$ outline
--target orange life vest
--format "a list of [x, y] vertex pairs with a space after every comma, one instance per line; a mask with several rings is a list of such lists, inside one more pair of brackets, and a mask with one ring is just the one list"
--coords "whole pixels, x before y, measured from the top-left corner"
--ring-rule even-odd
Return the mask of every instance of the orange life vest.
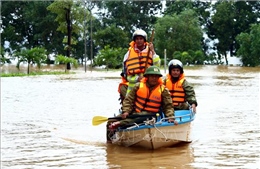
[[174, 106], [178, 106], [180, 102], [181, 103], [184, 103], [185, 101], [185, 93], [183, 88], [182, 85], [185, 78], [184, 79], [184, 74], [182, 74], [177, 82], [173, 84], [171, 80], [171, 77], [168, 73], [166, 77], [166, 82], [165, 86], [168, 88], [171, 95], [171, 96], [173, 103]]
[[161, 94], [165, 87], [162, 80], [159, 80], [159, 85], [152, 90], [150, 94], [150, 92], [149, 89], [146, 84], [147, 78], [143, 78], [140, 83], [139, 88], [137, 91], [136, 96], [135, 107], [135, 111], [138, 112], [145, 111], [152, 112], [156, 113], [160, 111], [161, 104], [162, 100]]
[[129, 82], [123, 77], [121, 77], [121, 81], [122, 80], [118, 86], [118, 91], [120, 94], [120, 88], [123, 84], [124, 85], [128, 86]]
[[126, 93], [124, 93], [121, 91], [121, 87], [124, 86], [126, 86], [126, 89], [129, 83], [124, 77], [121, 77], [121, 81], [122, 80], [118, 86], [118, 88], [119, 96], [120, 96], [118, 100], [120, 100], [120, 104], [122, 104], [124, 99], [125, 99]]
[[[151, 54], [150, 53], [148, 57], [148, 44], [146, 41], [146, 47], [144, 50], [140, 51], [135, 49], [135, 43], [136, 42], [132, 41], [128, 50], [129, 50], [129, 54], [128, 58], [125, 63], [126, 65], [127, 71], [126, 71], [128, 75], [133, 75], [146, 72], [145, 71], [146, 61], [147, 61], [147, 67], [151, 66], [153, 62]], [[146, 60], [148, 59], [148, 61]]]

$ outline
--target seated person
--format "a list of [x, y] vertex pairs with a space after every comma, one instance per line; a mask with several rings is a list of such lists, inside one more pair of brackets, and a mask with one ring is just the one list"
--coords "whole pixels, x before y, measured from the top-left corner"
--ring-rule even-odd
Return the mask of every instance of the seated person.
[[173, 122], [176, 126], [178, 123], [174, 118], [174, 110], [172, 106], [172, 100], [170, 96], [169, 90], [163, 85], [162, 75], [159, 68], [155, 66], [151, 66], [144, 72], [144, 77], [141, 81], [136, 84], [130, 92], [124, 99], [123, 104], [122, 110], [123, 112], [121, 116], [122, 120], [111, 123], [109, 126], [110, 129], [113, 130], [121, 126], [130, 125], [136, 123], [141, 123], [147, 119], [147, 116], [142, 117], [142, 116], [134, 118], [126, 118], [132, 114], [145, 115], [150, 114], [156, 116], [156, 113], [160, 113], [161, 109], [165, 115], [165, 117], [169, 118], [168, 121]]
[[[125, 76], [124, 72], [123, 71], [120, 75], [121, 77], [121, 81], [119, 85], [118, 86], [118, 90], [120, 103], [122, 106], [123, 101], [125, 98], [127, 91], [128, 86], [128, 82]], [[107, 134], [107, 141], [110, 142], [110, 137], [112, 137], [114, 133], [109, 130], [109, 125], [113, 122], [118, 121], [115, 119], [109, 119], [106, 126]], [[121, 117], [122, 107], [119, 110], [120, 115], [117, 115], [117, 117]]]
[[169, 89], [171, 96], [173, 104], [175, 110], [185, 110], [190, 108], [191, 107], [193, 112], [196, 113], [197, 102], [194, 89], [191, 85], [185, 78], [184, 72], [183, 69], [183, 63], [176, 59], [172, 59], [168, 64], [169, 72], [166, 76], [166, 78], [164, 81], [164, 85]]

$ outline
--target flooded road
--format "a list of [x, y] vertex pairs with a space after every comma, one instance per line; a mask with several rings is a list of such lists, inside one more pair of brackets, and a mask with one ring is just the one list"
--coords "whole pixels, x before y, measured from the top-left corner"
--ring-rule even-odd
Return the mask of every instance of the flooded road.
[[76, 74], [27, 77], [13, 77], [1, 78], [1, 169], [39, 169], [43, 168], [82, 169], [132, 168], [153, 169], [171, 168], [182, 169], [194, 169], [251, 168], [260, 168], [260, 147], [259, 143], [260, 137], [259, 103], [260, 73], [260, 68], [249, 68], [218, 66], [205, 66], [201, 67], [185, 67], [184, 71], [188, 81], [194, 85], [198, 101], [197, 114], [192, 126], [193, 134], [193, 142], [189, 144], [181, 144], [176, 147], [153, 150], [146, 150], [138, 148], [126, 148], [106, 144], [105, 129], [105, 123], [92, 127], [92, 118], [97, 115], [110, 117], [118, 113], [119, 105], [117, 89], [120, 80], [119, 76], [120, 72], [90, 72], [84, 73], [84, 69], [78, 70]]

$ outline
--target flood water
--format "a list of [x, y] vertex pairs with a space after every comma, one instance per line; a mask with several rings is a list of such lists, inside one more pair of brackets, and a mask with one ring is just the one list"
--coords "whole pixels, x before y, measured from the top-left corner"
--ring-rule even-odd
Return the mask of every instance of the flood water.
[[110, 117], [118, 113], [119, 106], [117, 87], [120, 81], [119, 76], [120, 72], [98, 72], [94, 71], [85, 73], [80, 67], [76, 74], [64, 75], [55, 75], [28, 77], [11, 77], [1, 78], [1, 169], [42, 169], [51, 168], [74, 169], [99, 169], [118, 168], [166, 169], [170, 168], [183, 169], [221, 169], [225, 168], [238, 169], [254, 169], [260, 167], [260, 131], [259, 108], [260, 68], [251, 68], [216, 66], [204, 66], [200, 67], [184, 67], [187, 80], [194, 85], [198, 101], [197, 114], [192, 126], [192, 132], [193, 142], [188, 144], [181, 144], [176, 147], [164, 148], [157, 150], [148, 150], [137, 148], [127, 148], [106, 144], [105, 129], [105, 123], [92, 127], [92, 118], [97, 115]]

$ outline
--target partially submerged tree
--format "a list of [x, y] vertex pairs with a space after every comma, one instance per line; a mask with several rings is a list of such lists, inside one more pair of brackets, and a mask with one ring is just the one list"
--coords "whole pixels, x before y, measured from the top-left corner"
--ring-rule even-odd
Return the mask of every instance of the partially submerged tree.
[[[68, 57], [62, 55], [58, 55], [55, 59], [56, 64], [63, 64], [67, 65], [68, 63], [72, 63], [76, 69], [78, 67], [78, 63], [76, 59], [72, 58], [68, 58]], [[65, 66], [65, 73], [67, 69]]]
[[95, 39], [97, 39], [99, 40], [95, 43], [98, 45], [103, 48], [109, 44], [110, 47], [113, 48], [117, 48], [121, 46], [128, 47], [129, 47], [129, 38], [126, 32], [120, 28], [116, 27], [115, 25], [111, 25], [111, 26], [105, 28], [101, 30], [100, 30], [94, 34]]
[[5, 57], [5, 54], [4, 49], [1, 45], [0, 50], [0, 63], [1, 65], [7, 63], [11, 63], [10, 59]]
[[236, 40], [236, 36], [242, 32], [247, 33], [249, 32], [249, 27], [247, 26], [253, 23], [256, 23], [259, 16], [259, 10], [257, 9], [255, 12], [255, 8], [260, 8], [259, 7], [260, 3], [259, 1], [229, 1], [221, 0], [213, 5], [214, 12], [212, 16], [212, 22], [208, 26], [209, 31], [208, 36], [213, 40], [218, 40], [214, 45], [217, 49], [219, 57], [224, 56], [227, 64], [228, 64], [227, 55], [229, 52], [230, 56], [235, 56], [236, 52], [239, 48]]
[[254, 24], [249, 28], [251, 29], [250, 33], [243, 33], [239, 34], [236, 38], [237, 41], [240, 46], [239, 50], [237, 52], [238, 56], [240, 57], [242, 61], [245, 66], [256, 66], [260, 65], [260, 24]]
[[99, 66], [103, 65], [107, 66], [106, 67], [108, 71], [108, 68], [118, 68], [122, 66], [123, 57], [127, 50], [127, 48], [123, 49], [124, 48], [111, 48], [108, 44], [104, 49], [100, 50], [100, 52], [97, 56], [94, 61], [95, 64]]
[[22, 63], [25, 62], [28, 64], [27, 69], [27, 74], [31, 73], [30, 72], [30, 64], [34, 64], [36, 63], [38, 68], [40, 68], [42, 63], [47, 60], [46, 51], [44, 48], [34, 47], [36, 48], [28, 49], [23, 49], [19, 52], [16, 52], [15, 55], [18, 59], [17, 66], [16, 66], [19, 70], [21, 62]]
[[[58, 26], [57, 30], [65, 34], [65, 36], [63, 42], [63, 43], [67, 44], [63, 46], [66, 51], [66, 56], [69, 57], [71, 56], [71, 52], [73, 49], [72, 45], [73, 45], [77, 44], [77, 40], [76, 37], [82, 32], [83, 28], [83, 20], [84, 18], [82, 14], [84, 13], [84, 9], [80, 3], [73, 3], [76, 1], [70, 0], [65, 0], [59, 1], [61, 0], [56, 0], [49, 6], [46, 8], [52, 12], [57, 14], [57, 16], [55, 20], [59, 23], [59, 28]], [[67, 63], [67, 70], [71, 69], [70, 64], [71, 63]]]
[[164, 49], [168, 50], [167, 51], [167, 55], [169, 59], [172, 59], [174, 52], [179, 51], [180, 51], [180, 53], [187, 51], [194, 51], [202, 50], [202, 41], [203, 37], [202, 30], [199, 24], [198, 19], [195, 14], [193, 10], [182, 11], [179, 15], [175, 14], [171, 15], [173, 16], [168, 15], [158, 19], [156, 24], [155, 27], [155, 46], [158, 53], [162, 56]]

